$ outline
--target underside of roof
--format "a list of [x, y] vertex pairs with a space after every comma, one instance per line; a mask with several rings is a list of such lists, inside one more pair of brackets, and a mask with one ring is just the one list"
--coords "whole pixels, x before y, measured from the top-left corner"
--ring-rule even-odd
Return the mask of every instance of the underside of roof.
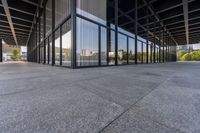
[[3, 39], [7, 44], [12, 45], [16, 45], [16, 41], [15, 41], [14, 37], [7, 14], [5, 10], [5, 6], [3, 3], [3, 1], [7, 2], [7, 4], [9, 11], [10, 16], [15, 33], [18, 45], [26, 45], [28, 39], [32, 26], [38, 3], [38, 0], [0, 0], [0, 38], [4, 38]]
[[[169, 44], [176, 45], [180, 45], [198, 43], [200, 42], [200, 0], [138, 0], [138, 35], [145, 38], [152, 40], [156, 37], [158, 42], [164, 32], [165, 38], [168, 38]], [[19, 46], [20, 45], [26, 45], [31, 32], [33, 23], [36, 13], [38, 4], [40, 0], [1, 0], [0, 3], [0, 38], [2, 38], [10, 45], [16, 45], [17, 42]], [[119, 4], [118, 24], [119, 26], [132, 32], [134, 32], [134, 0], [118, 0]], [[13, 30], [11, 26], [8, 14], [5, 9], [5, 5], [2, 1], [6, 1], [8, 7], [11, 20], [16, 38], [16, 41], [13, 34]]]

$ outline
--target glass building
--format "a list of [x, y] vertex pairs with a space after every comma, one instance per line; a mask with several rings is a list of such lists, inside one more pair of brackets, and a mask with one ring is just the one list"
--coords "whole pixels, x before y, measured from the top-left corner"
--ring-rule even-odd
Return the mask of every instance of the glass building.
[[[148, 8], [142, 8], [143, 2], [138, 0], [46, 0], [38, 3], [39, 7], [30, 38], [28, 42], [28, 61], [56, 66], [60, 66], [72, 68], [76, 68], [98, 66], [128, 65], [131, 64], [139, 64], [158, 63], [172, 61], [176, 60], [170, 57], [170, 47], [172, 43], [166, 30], [162, 26], [159, 35], [148, 25], [154, 18], [150, 17]], [[141, 19], [144, 15], [145, 18]]]

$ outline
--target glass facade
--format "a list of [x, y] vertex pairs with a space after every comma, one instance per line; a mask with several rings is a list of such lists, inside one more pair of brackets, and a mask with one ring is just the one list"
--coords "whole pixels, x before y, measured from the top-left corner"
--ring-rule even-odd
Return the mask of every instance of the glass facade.
[[77, 37], [76, 44], [77, 42], [76, 51], [77, 51], [76, 56], [77, 62], [77, 66], [94, 66], [98, 65], [99, 55], [99, 45], [98, 40], [100, 39], [98, 33], [99, 35], [98, 29], [98, 25], [92, 23], [80, 18], [77, 18]]
[[134, 39], [129, 37], [128, 40], [128, 50], [129, 48], [128, 56], [128, 60], [129, 64], [135, 64], [135, 40]]
[[119, 34], [118, 35], [118, 64], [127, 64], [128, 58], [128, 54], [127, 45], [128, 47], [127, 40], [128, 42], [127, 38], [128, 39], [125, 35]]
[[[170, 53], [167, 46], [161, 48], [157, 45], [153, 43], [155, 39], [147, 40], [139, 35], [135, 35], [134, 18], [135, 20], [134, 14], [126, 14], [130, 16], [128, 17], [121, 12], [123, 11], [128, 11], [134, 8], [134, 1], [126, 1], [126, 7], [122, 6], [124, 1], [119, 1], [119, 3], [115, 0], [48, 0], [43, 3], [44, 7], [39, 11], [35, 25], [34, 36], [31, 33], [31, 39], [36, 40], [35, 43], [29, 42], [30, 47], [28, 51], [31, 55], [36, 52], [34, 61], [37, 62], [52, 65], [76, 68], [76, 67], [105, 66], [115, 65], [156, 63], [162, 61], [167, 61]], [[33, 58], [29, 58], [31, 62]], [[136, 36], [138, 40], [135, 40]], [[137, 30], [142, 30], [138, 28]]]

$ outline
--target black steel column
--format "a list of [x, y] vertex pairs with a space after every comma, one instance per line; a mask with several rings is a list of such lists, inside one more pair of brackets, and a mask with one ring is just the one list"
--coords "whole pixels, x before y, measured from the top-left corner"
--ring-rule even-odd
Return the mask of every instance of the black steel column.
[[41, 35], [40, 30], [41, 32], [40, 28], [41, 28], [40, 24], [40, 20], [41, 12], [39, 7], [39, 19], [38, 17], [39, 23], [38, 31], [39, 33], [38, 40], [39, 46], [38, 44], [39, 50], [38, 49], [39, 54], [38, 52], [39, 58], [38, 63], [40, 63], [40, 55], [41, 57], [40, 52], [40, 47], [41, 43], [40, 45], [41, 41]]
[[[148, 45], [149, 41], [149, 33], [148, 35], [149, 27], [149, 17], [147, 17], [147, 25], [146, 36], [147, 36], [146, 39], [146, 62], [148, 65], [149, 61], [149, 52], [148, 47], [149, 49], [149, 43]], [[148, 8], [148, 4], [146, 10], [147, 16], [149, 15]]]
[[144, 45], [142, 41], [141, 46], [141, 52], [142, 50], [141, 55], [142, 53], [141, 57], [142, 56], [141, 60], [141, 64], [145, 63], [144, 62], [143, 59], [144, 61], [143, 55], [144, 53], [143, 48], [144, 46], [142, 45]]
[[129, 64], [129, 37], [127, 35], [126, 39], [127, 37], [127, 64]]
[[135, 5], [134, 10], [135, 8], [134, 17], [135, 22], [134, 25], [135, 39], [135, 64], [137, 64], [137, 43], [138, 45], [137, 41], [138, 27], [137, 22], [138, 24], [138, 13], [137, 6], [138, 2], [139, 1], [135, 0]]
[[118, 65], [118, 0], [115, 0], [115, 65]]
[[48, 49], [48, 65], [50, 61], [50, 53], [49, 55], [50, 51], [50, 48], [49, 37], [47, 37], [47, 41]]
[[99, 59], [98, 62], [99, 67], [101, 64], [101, 28], [102, 27], [98, 26], [98, 46], [99, 50], [98, 53], [99, 51], [98, 55]]
[[44, 51], [44, 55], [43, 53], [44, 58], [44, 62], [43, 62], [45, 65], [46, 61], [46, 38], [45, 40], [46, 36], [46, 4], [44, 4], [43, 8], [44, 6], [43, 11], [43, 34], [44, 42], [43, 40]]
[[52, 0], [52, 65], [55, 65], [55, 32], [54, 34], [55, 26], [55, 0]]
[[166, 50], [165, 55], [165, 60], [167, 63], [167, 48], [169, 35], [167, 35], [166, 42], [166, 48], [165, 52]]
[[0, 37], [0, 62], [4, 61], [3, 60], [2, 57], [3, 59], [3, 55], [2, 44], [2, 39]]
[[163, 44], [162, 48], [163, 46], [162, 55], [162, 61], [164, 64], [164, 48], [165, 36], [165, 32], [163, 28]]
[[161, 33], [162, 30], [160, 26], [159, 31], [159, 63], [161, 63], [161, 46], [162, 42], [161, 44], [161, 40], [162, 34], [161, 36], [162, 32]]
[[62, 49], [62, 31], [63, 33], [62, 28], [63, 25], [61, 25], [60, 30], [60, 66], [62, 66], [62, 59], [63, 61], [62, 52], [63, 52]]
[[72, 55], [71, 56], [71, 66], [73, 69], [76, 68], [76, 0], [71, 0], [71, 41], [72, 39], [71, 46], [72, 49], [71, 50]]
[[155, 34], [156, 30], [155, 26], [156, 28], [156, 23], [154, 18], [154, 54], [153, 52], [154, 55], [153, 62], [156, 63], [156, 39]]

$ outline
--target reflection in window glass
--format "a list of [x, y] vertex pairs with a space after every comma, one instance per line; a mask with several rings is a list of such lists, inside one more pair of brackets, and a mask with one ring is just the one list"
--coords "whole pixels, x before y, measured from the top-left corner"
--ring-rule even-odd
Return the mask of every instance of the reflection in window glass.
[[46, 6], [46, 37], [50, 34], [52, 27], [52, 0], [48, 0]]
[[149, 44], [148, 47], [148, 63], [151, 63], [151, 44]]
[[38, 64], [40, 59], [39, 58], [39, 52], [40, 54], [39, 47], [39, 22], [37, 22], [37, 60]]
[[135, 40], [131, 38], [130, 37], [128, 43], [129, 41], [129, 54], [128, 52], [129, 58], [129, 63], [131, 64], [135, 64]]
[[69, 20], [63, 24], [62, 27], [62, 66], [71, 66], [71, 23], [70, 23], [71, 21]]
[[60, 28], [56, 30], [55, 35], [55, 65], [60, 65]]
[[154, 54], [155, 50], [154, 52], [155, 48], [154, 50], [154, 44], [152, 42], [152, 63], [154, 63], [154, 62], [155, 57], [154, 59], [155, 52]]
[[156, 51], [157, 49], [157, 54], [156, 59], [157, 57], [157, 62], [159, 62], [159, 47], [157, 45]]
[[147, 59], [147, 47], [146, 43], [143, 43], [143, 63], [146, 63]]
[[121, 34], [118, 34], [118, 64], [127, 64], [127, 37]]
[[[107, 0], [77, 0], [77, 13], [81, 15], [91, 19], [100, 23], [106, 25], [107, 15]], [[100, 7], [102, 8], [99, 8]]]
[[160, 61], [163, 62], [163, 47], [161, 45], [160, 50], [161, 48], [160, 53]]
[[139, 40], [138, 42], [137, 45], [138, 43], [137, 48], [137, 63], [142, 63], [142, 44]]
[[44, 43], [42, 42], [40, 46], [40, 63], [44, 63]]
[[82, 19], [78, 18], [77, 19], [77, 45], [76, 50], [77, 48], [77, 55], [76, 53], [77, 59], [77, 66], [93, 66], [98, 65], [99, 58], [98, 47], [98, 27], [97, 25]]
[[68, 17], [71, 12], [70, 0], [56, 0], [55, 5], [55, 23], [56, 27], [63, 21]]
[[48, 39], [45, 40], [46, 52], [46, 64], [48, 64]]
[[110, 65], [114, 65], [115, 63], [115, 32], [113, 31], [109, 31], [108, 35], [109, 34], [108, 52], [108, 56], [109, 56], [108, 60], [108, 64]]
[[52, 64], [52, 36], [50, 34], [49, 39], [49, 64]]
[[43, 16], [43, 12], [42, 15], [40, 17], [40, 41], [42, 42], [44, 38], [44, 26], [43, 28], [44, 24], [44, 20], [43, 22], [44, 19]]
[[107, 29], [102, 27], [101, 28], [101, 65], [107, 65]]

